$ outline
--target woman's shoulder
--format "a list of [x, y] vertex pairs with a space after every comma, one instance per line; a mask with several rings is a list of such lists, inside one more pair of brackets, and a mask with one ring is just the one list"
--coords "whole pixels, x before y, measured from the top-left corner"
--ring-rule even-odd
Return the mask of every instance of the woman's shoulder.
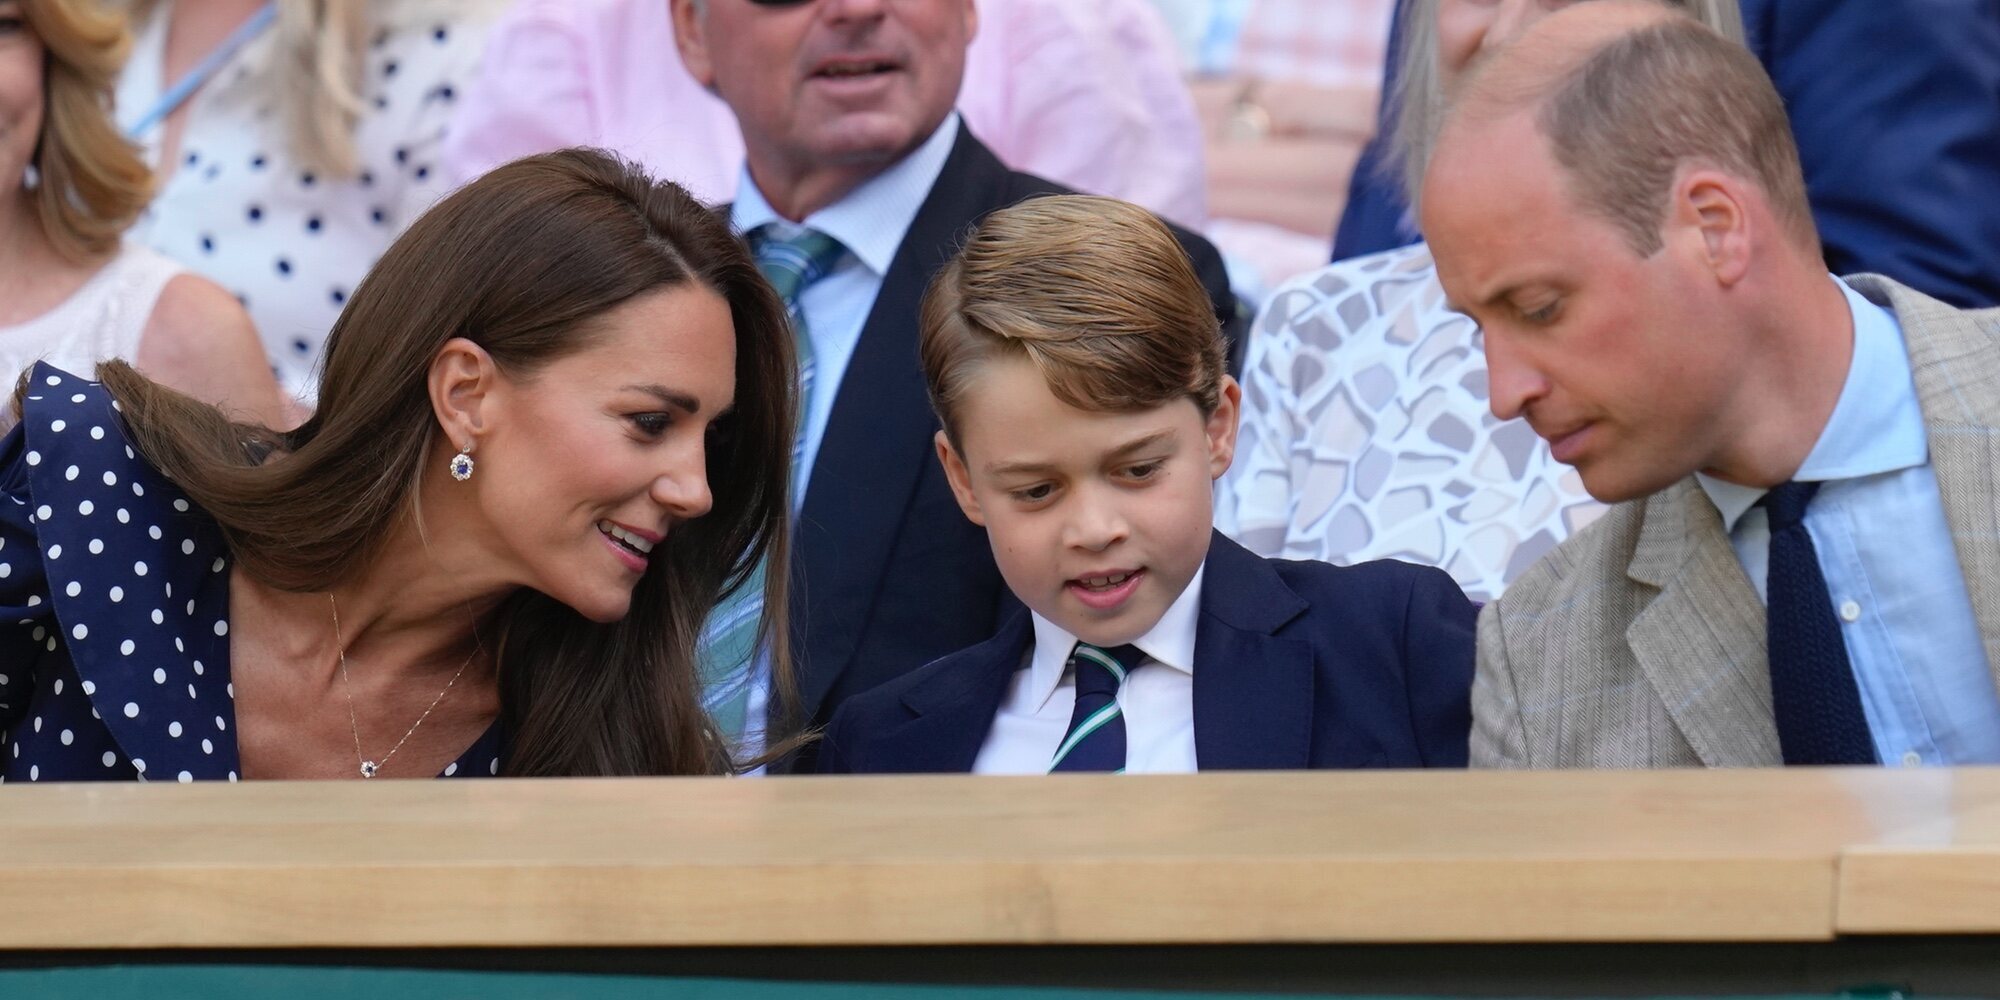
[[129, 438], [120, 405], [104, 385], [94, 379], [42, 363], [29, 370], [21, 399], [20, 443], [16, 458], [20, 479], [25, 482], [30, 503], [38, 507], [38, 519], [48, 525], [71, 517], [92, 518], [100, 507], [117, 523], [130, 526], [149, 515], [187, 514], [193, 511], [185, 496], [148, 463]]
[[1290, 331], [1309, 345], [1335, 346], [1366, 330], [1386, 332], [1410, 318], [1426, 326], [1455, 315], [1444, 308], [1444, 292], [1437, 282], [1435, 265], [1426, 244], [1419, 244], [1338, 261], [1289, 279], [1272, 292], [1258, 316], [1256, 328], [1260, 334]]

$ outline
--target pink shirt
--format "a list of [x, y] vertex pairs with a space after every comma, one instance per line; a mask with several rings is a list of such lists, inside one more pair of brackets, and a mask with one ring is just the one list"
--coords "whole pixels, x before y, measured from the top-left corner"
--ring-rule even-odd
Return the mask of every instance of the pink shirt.
[[[971, 131], [1008, 164], [1081, 190], [1128, 199], [1192, 229], [1206, 222], [1201, 126], [1190, 95], [1178, 72], [1173, 40], [1148, 0], [977, 0], [981, 24], [969, 52], [958, 107]], [[478, 80], [465, 94], [446, 141], [444, 164], [448, 177], [461, 182], [513, 158], [572, 145], [601, 146], [625, 154], [710, 202], [732, 199], [742, 166], [743, 145], [729, 108], [694, 82], [677, 57], [667, 0], [521, 0], [492, 31]]]

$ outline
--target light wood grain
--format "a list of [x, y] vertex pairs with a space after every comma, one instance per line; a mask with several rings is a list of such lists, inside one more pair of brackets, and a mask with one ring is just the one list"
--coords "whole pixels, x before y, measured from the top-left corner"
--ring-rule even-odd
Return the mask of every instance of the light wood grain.
[[865, 778], [6, 786], [0, 789], [0, 902], [18, 917], [0, 924], [0, 948], [355, 946], [1562, 941], [1811, 941], [1833, 936], [1838, 858], [1853, 846], [1882, 846], [1978, 801], [2000, 810], [2000, 783], [1956, 784], [1947, 772], [1861, 771], [1493, 774], [1387, 772], [1035, 778]]
[[1936, 801], [1912, 815], [1877, 842], [1855, 845], [1844, 853], [1839, 865], [1837, 931], [1852, 934], [1920, 933], [2000, 933], [2000, 770], [1967, 769], [1940, 773], [1941, 781], [1932, 793]]

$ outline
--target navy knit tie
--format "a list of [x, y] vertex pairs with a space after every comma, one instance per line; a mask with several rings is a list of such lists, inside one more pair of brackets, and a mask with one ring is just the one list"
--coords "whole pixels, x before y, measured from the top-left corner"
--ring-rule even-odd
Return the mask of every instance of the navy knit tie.
[[1069, 662], [1075, 677], [1076, 699], [1070, 726], [1051, 763], [1050, 772], [1119, 772], [1125, 769], [1127, 744], [1123, 719], [1115, 696], [1129, 673], [1143, 661], [1145, 654], [1131, 644], [1105, 649], [1078, 642]]
[[1870, 765], [1878, 762], [1851, 666], [1813, 543], [1804, 522], [1806, 509], [1821, 484], [1816, 482], [1787, 482], [1771, 490], [1760, 502], [1768, 511], [1770, 536], [1767, 583], [1768, 609], [1768, 648], [1775, 719], [1784, 761], [1787, 765]]

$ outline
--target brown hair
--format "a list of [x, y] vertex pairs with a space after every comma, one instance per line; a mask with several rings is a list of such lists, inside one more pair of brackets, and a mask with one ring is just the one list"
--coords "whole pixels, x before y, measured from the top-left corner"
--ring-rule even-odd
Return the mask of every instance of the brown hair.
[[[1381, 171], [1398, 182], [1409, 205], [1416, 206], [1423, 178], [1449, 100], [1441, 81], [1437, 55], [1437, 19], [1440, 0], [1411, 0], [1404, 4], [1398, 51], [1390, 54], [1397, 62], [1397, 75], [1389, 99], [1387, 156], [1380, 163]], [[1664, 6], [1679, 10], [1739, 44], [1745, 36], [1738, 0], [1655, 0]]]
[[21, 0], [25, 19], [45, 49], [44, 116], [34, 163], [41, 177], [35, 200], [42, 228], [59, 254], [74, 262], [110, 253], [151, 198], [153, 177], [138, 153], [117, 128], [108, 109], [116, 80], [131, 43], [123, 17], [84, 0]]
[[1072, 406], [1097, 412], [1145, 409], [1187, 396], [1207, 415], [1218, 405], [1224, 365], [1222, 336], [1215, 311], [1184, 249], [1161, 221], [1141, 208], [1110, 198], [1063, 194], [1037, 198], [988, 214], [961, 250], [934, 278], [920, 308], [920, 351], [932, 404], [952, 441], [959, 440], [953, 412], [970, 379], [984, 362], [999, 356], [1026, 357], [1037, 367], [1055, 397]]
[[1817, 236], [1802, 175], [1798, 152], [1780, 96], [1759, 62], [1746, 49], [1693, 22], [1677, 19], [1624, 34], [1590, 54], [1576, 69], [1559, 79], [1538, 110], [1537, 120], [1581, 205], [1617, 225], [1634, 251], [1648, 257], [1662, 246], [1660, 230], [1676, 173], [1683, 163], [1702, 162], [1758, 184], [1800, 245], [1817, 246]]
[[[525, 588], [508, 597], [482, 628], [492, 640], [509, 748], [506, 773], [520, 775], [710, 774], [733, 767], [728, 748], [702, 708], [694, 653], [700, 629], [722, 592], [742, 585], [762, 557], [784, 566], [787, 556], [787, 477], [795, 411], [795, 360], [784, 308], [726, 223], [682, 190], [598, 151], [567, 150], [507, 163], [443, 200], [397, 240], [358, 287], [329, 335], [315, 416], [289, 434], [231, 423], [217, 410], [155, 384], [117, 361], [99, 367], [141, 452], [216, 520], [243, 571], [274, 587], [296, 591], [322, 590], [364, 571], [395, 527], [413, 520], [421, 467], [440, 434], [426, 383], [432, 360], [448, 339], [462, 336], [480, 345], [510, 377], [520, 378], [592, 342], [595, 317], [640, 294], [687, 284], [712, 289], [729, 304], [737, 338], [735, 408], [707, 456], [713, 511], [679, 528], [637, 584], [627, 617], [601, 626], [543, 594]], [[795, 702], [784, 627], [787, 575], [764, 574], [765, 641], [771, 643], [777, 718]]]

